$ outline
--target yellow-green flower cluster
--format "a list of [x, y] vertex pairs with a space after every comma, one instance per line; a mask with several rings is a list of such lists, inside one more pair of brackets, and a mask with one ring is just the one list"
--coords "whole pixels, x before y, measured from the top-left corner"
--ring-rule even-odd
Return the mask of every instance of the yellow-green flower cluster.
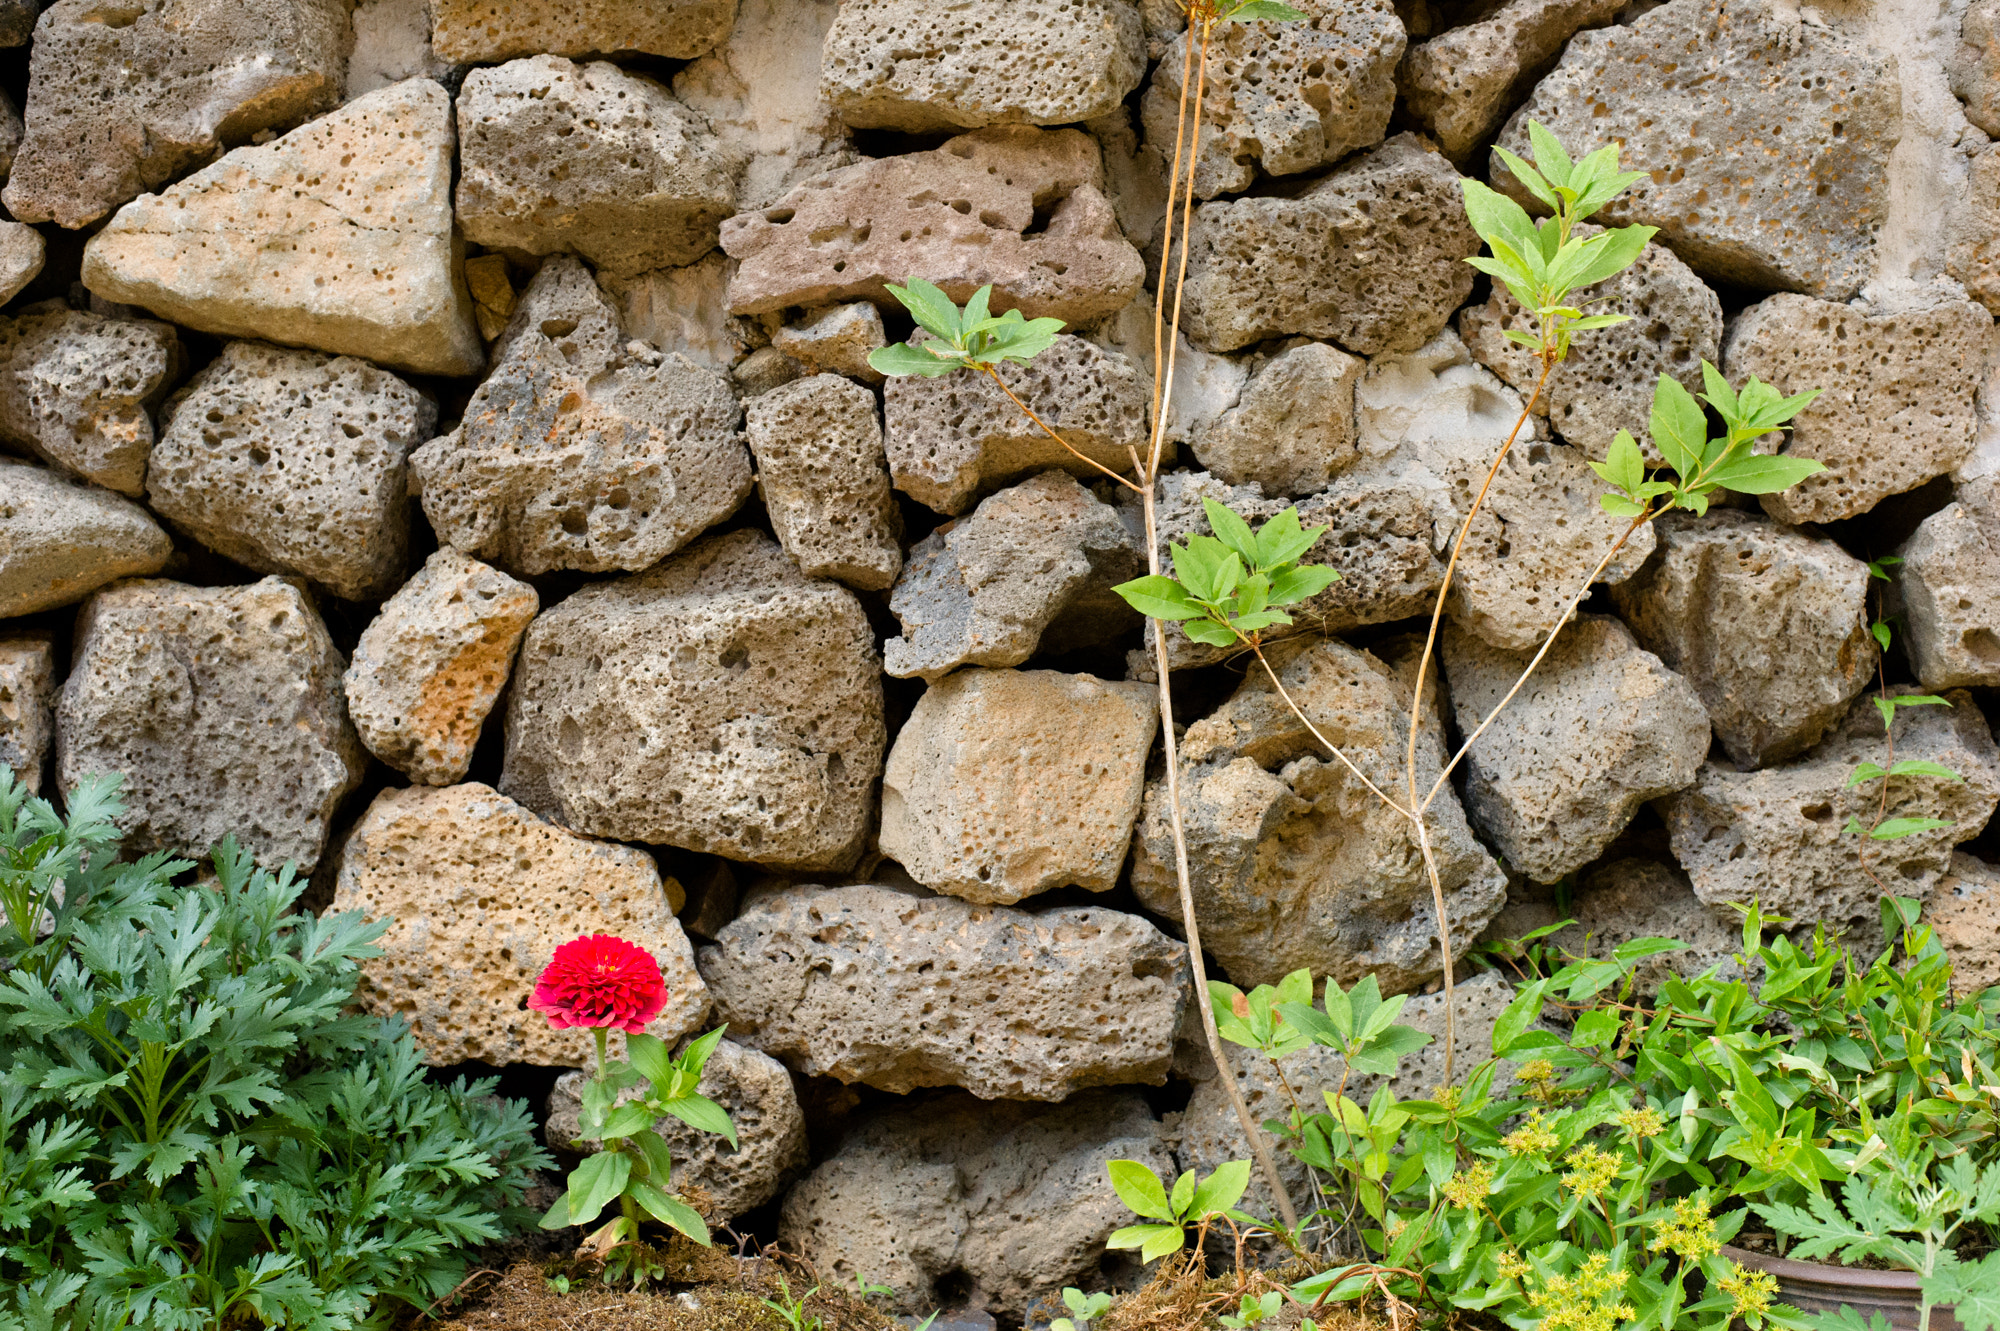
[[1659, 1135], [1664, 1129], [1665, 1123], [1661, 1114], [1650, 1106], [1643, 1104], [1635, 1108], [1628, 1108], [1615, 1115], [1613, 1119], [1624, 1131], [1627, 1142], [1632, 1143]]
[[1541, 1289], [1530, 1294], [1529, 1304], [1542, 1315], [1541, 1331], [1615, 1331], [1619, 1322], [1632, 1320], [1636, 1315], [1630, 1305], [1612, 1301], [1622, 1293], [1628, 1277], [1622, 1269], [1611, 1270], [1607, 1253], [1593, 1253], [1572, 1276], [1550, 1275]]
[[1559, 1143], [1558, 1136], [1544, 1123], [1542, 1111], [1531, 1111], [1527, 1121], [1514, 1131], [1501, 1138], [1501, 1144], [1511, 1155], [1544, 1154], [1554, 1149]]
[[1516, 1074], [1517, 1081], [1526, 1096], [1545, 1105], [1555, 1105], [1568, 1097], [1556, 1086], [1558, 1071], [1548, 1058], [1537, 1058], [1522, 1064]]
[[1728, 1273], [1718, 1281], [1721, 1290], [1733, 1300], [1732, 1316], [1743, 1318], [1761, 1317], [1768, 1312], [1777, 1290], [1777, 1278], [1770, 1273], [1749, 1271], [1741, 1265], [1732, 1262]]
[[1482, 1160], [1457, 1173], [1443, 1185], [1442, 1191], [1453, 1206], [1462, 1209], [1472, 1209], [1481, 1205], [1491, 1189], [1494, 1179], [1494, 1170], [1488, 1162]]
[[1532, 1269], [1529, 1263], [1519, 1256], [1517, 1252], [1511, 1249], [1502, 1251], [1496, 1258], [1497, 1271], [1502, 1279], [1524, 1277]]
[[1706, 1203], [1695, 1198], [1683, 1198], [1675, 1202], [1673, 1218], [1656, 1226], [1654, 1238], [1650, 1246], [1654, 1250], [1670, 1250], [1686, 1261], [1695, 1262], [1718, 1251], [1721, 1246], [1715, 1235], [1715, 1225]]
[[1604, 1192], [1617, 1177], [1622, 1163], [1618, 1157], [1603, 1151], [1593, 1144], [1587, 1142], [1578, 1145], [1565, 1159], [1572, 1169], [1563, 1176], [1563, 1185], [1573, 1194], [1594, 1199]]

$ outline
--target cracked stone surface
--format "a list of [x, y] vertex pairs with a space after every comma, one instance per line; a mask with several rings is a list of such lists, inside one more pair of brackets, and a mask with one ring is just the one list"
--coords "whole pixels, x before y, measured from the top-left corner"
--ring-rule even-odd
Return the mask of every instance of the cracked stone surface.
[[1847, 714], [1849, 704], [1873, 679], [1878, 654], [1866, 618], [1867, 569], [1837, 545], [1740, 510], [1714, 509], [1702, 517], [1676, 512], [1653, 522], [1661, 554], [1636, 577], [1612, 590], [1613, 603], [1640, 643], [1696, 687], [1723, 748], [1739, 765], [1758, 766], [1793, 758], [1814, 745]]
[[567, 568], [600, 573], [648, 568], [735, 511], [751, 492], [751, 465], [740, 434], [741, 409], [727, 379], [677, 353], [661, 354], [642, 342], [625, 341], [613, 306], [578, 259], [561, 255], [542, 265], [493, 354], [495, 370], [471, 396], [460, 428], [416, 450], [409, 464], [427, 516], [443, 543], [522, 575]]
[[586, 834], [673, 846], [796, 871], [841, 870], [853, 865], [868, 834], [885, 742], [879, 660], [865, 610], [852, 592], [835, 583], [805, 578], [769, 537], [741, 530], [702, 543], [641, 575], [588, 585], [539, 615], [523, 640], [509, 707], [502, 790], [533, 809]]
[[308, 875], [322, 854], [336, 808], [361, 781], [366, 757], [346, 715], [340, 680], [345, 664], [314, 606], [297, 584], [267, 577], [251, 585], [208, 588], [152, 579], [125, 582], [95, 594], [78, 615], [73, 662], [57, 708], [57, 779], [67, 792], [92, 773], [122, 773], [124, 849], [129, 853], [203, 851], [230, 834], [268, 868], [291, 862]]
[[156, 512], [207, 547], [258, 572], [306, 576], [349, 600], [377, 600], [394, 590], [406, 573], [408, 538], [407, 454], [429, 437], [437, 416], [436, 402], [397, 377], [363, 360], [234, 341], [168, 404], [147, 471], [148, 500]]
[[900, 513], [895, 506], [874, 394], [836, 374], [820, 374], [786, 384], [751, 399], [746, 411], [746, 438], [756, 462], [760, 491], [779, 542], [808, 576], [833, 578], [860, 589], [884, 590], [894, 583], [902, 565]]
[[1893, 608], [1904, 616], [1904, 643], [1919, 680], [1927, 689], [2000, 685], [2000, 532], [1971, 505], [1955, 502], [1927, 518], [1898, 552], [1904, 563], [1894, 569], [1895, 597]]
[[349, 713], [368, 751], [422, 785], [445, 786], [464, 779], [486, 718], [507, 682], [521, 637], [540, 604], [535, 589], [454, 550], [434, 551], [421, 570], [388, 599], [361, 635], [344, 681]]
[[174, 323], [226, 337], [257, 338], [365, 359], [424, 374], [467, 375], [486, 364], [461, 270], [462, 246], [454, 234], [450, 188], [454, 137], [448, 93], [429, 79], [412, 79], [363, 96], [267, 144], [242, 147], [161, 191], [125, 205], [85, 246], [82, 282], [97, 297], [143, 307]]
[[173, 552], [171, 540], [144, 508], [109, 491], [33, 466], [0, 457], [0, 620], [72, 604], [115, 579], [152, 574], [162, 569]]
[[1244, 384], [1235, 404], [1194, 436], [1190, 445], [1200, 463], [1217, 479], [1228, 485], [1258, 484], [1267, 495], [1308, 495], [1325, 489], [1336, 475], [1358, 458], [1353, 393], [1366, 363], [1326, 343], [1307, 342], [1288, 348], [1267, 362]]
[[[647, 951], [661, 967], [668, 991], [667, 1005], [646, 1031], [670, 1043], [701, 1028], [712, 1006], [689, 943], [670, 909], [655, 862], [643, 849], [594, 841], [553, 825], [483, 784], [386, 790], [376, 797], [339, 849], [332, 909], [395, 922], [377, 944], [384, 954], [362, 964], [356, 1000], [365, 1013], [406, 1018], [427, 1061], [440, 1066], [474, 1060], [496, 1065], [593, 1066], [593, 1037], [585, 1028], [558, 1030], [525, 1003], [557, 946], [581, 935], [612, 933]], [[622, 1057], [623, 1033], [612, 1033], [612, 1051]]]
[[9, 769], [28, 795], [40, 795], [46, 759], [53, 740], [53, 712], [57, 688], [52, 641], [47, 633], [13, 633], [0, 636], [0, 765]]
[[1516, 104], [1580, 29], [1608, 25], [1624, 6], [1617, 0], [1512, 0], [1478, 21], [1453, 28], [1409, 49], [1397, 77], [1408, 111], [1433, 134], [1446, 155], [1459, 162], [1491, 141], [1505, 113]]
[[912, 888], [859, 884], [841, 887], [794, 885], [751, 894], [738, 917], [699, 953], [699, 964], [733, 1038], [778, 1057], [799, 1072], [902, 1094], [923, 1087], [959, 1085], [982, 1099], [1063, 1100], [1086, 1087], [1164, 1082], [1189, 985], [1184, 947], [1141, 917], [1099, 907], [1056, 907], [1041, 911], [970, 903]]
[[[1406, 45], [1404, 28], [1389, 0], [1299, 0], [1304, 21], [1232, 23], [1215, 28], [1210, 36], [1194, 194], [1205, 199], [1250, 188], [1260, 172], [1284, 177], [1319, 169], [1383, 140], [1396, 97], [1395, 74]], [[1188, 35], [1182, 32], [1163, 51], [1141, 105], [1147, 143], [1169, 164], [1173, 159]]]
[[262, 130], [284, 129], [334, 108], [340, 99], [349, 37], [347, 7], [338, 0], [129, 0], [110, 9], [94, 0], [56, 0], [36, 24], [22, 139], [1, 197], [14, 219], [82, 228]]
[[884, 771], [880, 849], [930, 889], [973, 902], [1008, 905], [1050, 889], [1073, 885], [1101, 893], [1115, 887], [1123, 869], [1158, 720], [1157, 689], [1148, 684], [1104, 681], [1090, 675], [974, 668], [959, 671], [932, 683], [897, 736]]
[[845, 0], [822, 47], [822, 92], [849, 126], [917, 133], [1000, 124], [1067, 125], [1088, 120], [1117, 108], [1144, 77], [1146, 55], [1139, 12], [1128, 0], [1018, 0], [1010, 5], [940, 4], [933, 0]]
[[32, 305], [13, 318], [0, 317], [0, 436], [75, 474], [135, 499], [143, 493], [147, 464], [156, 434], [149, 408], [161, 403], [180, 365], [180, 346], [173, 327], [150, 320], [115, 319], [71, 308], [58, 299]]
[[444, 59], [457, 63], [487, 64], [542, 53], [571, 57], [629, 51], [683, 61], [703, 55], [730, 35], [740, 0], [431, 0], [433, 46]]
[[1976, 993], [2000, 983], [2000, 869], [1965, 853], [1953, 853], [1947, 872], [1932, 893], [1925, 915], [1954, 964], [1953, 990], [1960, 995]]
[[802, 364], [811, 373], [837, 373], [877, 386], [885, 377], [867, 363], [868, 354], [887, 344], [880, 312], [866, 301], [828, 307], [810, 313], [802, 322], [779, 329], [772, 337], [772, 347]]
[[[1188, 848], [1204, 945], [1237, 984], [1273, 983], [1301, 966], [1349, 985], [1372, 972], [1389, 992], [1414, 988], [1441, 974], [1432, 892], [1413, 832], [1302, 726], [1259, 670], [1215, 713], [1189, 726], [1180, 750]], [[1404, 639], [1386, 645], [1387, 659], [1328, 639], [1285, 643], [1266, 651], [1286, 690], [1321, 732], [1379, 788], [1402, 782], [1415, 672], [1414, 648]], [[1505, 902], [1506, 876], [1469, 830], [1454, 793], [1447, 788], [1432, 806], [1429, 827], [1457, 954]], [[1146, 908], [1170, 920], [1180, 917], [1163, 778], [1150, 783], [1133, 856], [1131, 885]], [[1419, 788], [1428, 789], [1442, 766], [1442, 738], [1435, 693], [1428, 685], [1417, 761]]]
[[542, 255], [567, 251], [580, 254], [602, 273], [619, 276], [693, 263], [715, 247], [721, 221], [736, 211], [734, 168], [700, 117], [686, 108], [662, 84], [604, 61], [578, 64], [558, 56], [540, 55], [469, 73], [455, 104], [461, 155], [455, 215], [468, 240], [492, 248]]

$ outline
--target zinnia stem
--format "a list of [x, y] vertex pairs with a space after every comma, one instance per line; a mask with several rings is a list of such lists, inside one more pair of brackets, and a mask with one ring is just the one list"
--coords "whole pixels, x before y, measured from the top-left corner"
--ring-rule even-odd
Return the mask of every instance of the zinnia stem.
[[592, 1027], [596, 1048], [596, 1065], [595, 1080], [601, 1084], [605, 1081], [606, 1068], [608, 1056], [608, 1042], [609, 1030], [607, 1026]]

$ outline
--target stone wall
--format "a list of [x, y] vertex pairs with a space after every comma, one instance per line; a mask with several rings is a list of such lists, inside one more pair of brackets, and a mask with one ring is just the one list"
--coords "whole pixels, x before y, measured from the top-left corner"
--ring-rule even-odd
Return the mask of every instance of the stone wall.
[[[652, 950], [674, 990], [657, 1035], [731, 1026], [703, 1087], [736, 1112], [745, 1146], [677, 1141], [687, 1178], [827, 1269], [1018, 1317], [1039, 1294], [1110, 1278], [1107, 1155], [1207, 1168], [1244, 1150], [1193, 1026], [1145, 629], [1109, 589], [1146, 565], [1137, 512], [976, 377], [881, 382], [866, 353], [911, 329], [884, 284], [915, 275], [1070, 328], [1006, 384], [1089, 456], [1118, 467], [1150, 428], [1152, 290], [1186, 42], [1170, 0], [129, 0], [0, 0], [0, 203], [0, 761], [53, 797], [96, 770], [124, 773], [130, 849], [200, 849], [225, 834], [314, 874], [316, 900], [397, 919], [362, 990], [369, 1009], [407, 1016], [434, 1062], [581, 1067], [589, 1041], [549, 1029], [521, 1000], [556, 943], [614, 931]], [[1161, 522], [1168, 536], [1197, 530], [1203, 497], [1330, 526], [1311, 558], [1342, 570], [1273, 655], [1288, 690], [1366, 771], [1397, 772], [1413, 726], [1427, 770], [1502, 692], [1614, 533], [1587, 465], [1622, 427], [1642, 437], [1657, 375], [1699, 386], [1699, 361], [1821, 394], [1788, 445], [1829, 468], [1791, 493], [1664, 521], [1636, 540], [1438, 806], [1435, 833], [1456, 945], [1575, 914], [1574, 942], [1671, 932], [1694, 944], [1674, 965], [1727, 963], [1739, 902], [1869, 938], [1880, 884], [1925, 899], [1969, 973], [2000, 976], [2000, 840], [1983, 832], [2000, 796], [2000, 426], [1993, 418], [2000, 234], [2000, 1], [1296, 0], [1306, 22], [1230, 26], [1211, 49]], [[1296, 969], [1417, 994], [1411, 1018], [1442, 1027], [1431, 894], [1407, 834], [1242, 665], [1175, 635], [1171, 651], [1198, 908], [1215, 968], [1244, 986]], [[1531, 387], [1534, 365], [1502, 336], [1523, 313], [1474, 274], [1456, 177], [1491, 175], [1534, 116], [1579, 150], [1616, 137], [1643, 180], [1599, 220], [1660, 227], [1657, 245], [1599, 295], [1633, 322], [1578, 339], [1472, 531], [1441, 635], [1442, 687], [1414, 695], [1414, 645], [1464, 506]], [[1880, 812], [1847, 775], [1884, 754], [1871, 691], [1940, 691], [1952, 706], [1904, 711], [1895, 754], [1947, 763], [1966, 779], [1899, 782], [1887, 811], [1952, 825], [1879, 845], [1842, 831]], [[1509, 991], [1493, 974], [1461, 987], [1474, 1052]], [[574, 1077], [549, 1104], [551, 1141], [576, 1138]], [[1255, 1105], [1277, 1092], [1249, 1067], [1236, 1070]]]

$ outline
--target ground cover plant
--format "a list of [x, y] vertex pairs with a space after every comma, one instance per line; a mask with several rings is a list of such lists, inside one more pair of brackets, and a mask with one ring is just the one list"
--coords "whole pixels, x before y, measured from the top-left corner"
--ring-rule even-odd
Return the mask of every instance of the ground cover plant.
[[517, 1205], [533, 1173], [551, 1162], [534, 1143], [526, 1105], [494, 1098], [492, 1081], [435, 1085], [403, 1024], [347, 1014], [360, 964], [387, 925], [347, 914], [319, 918], [293, 910], [303, 885], [289, 870], [270, 874], [228, 840], [212, 852], [212, 876], [186, 882], [195, 864], [158, 853], [130, 863], [117, 859], [116, 779], [88, 779], [71, 793], [65, 818], [0, 769], [0, 1313], [4, 1331], [196, 1330], [247, 1323], [325, 1330], [385, 1326], [448, 1295], [465, 1275], [465, 1252], [533, 1221]]

